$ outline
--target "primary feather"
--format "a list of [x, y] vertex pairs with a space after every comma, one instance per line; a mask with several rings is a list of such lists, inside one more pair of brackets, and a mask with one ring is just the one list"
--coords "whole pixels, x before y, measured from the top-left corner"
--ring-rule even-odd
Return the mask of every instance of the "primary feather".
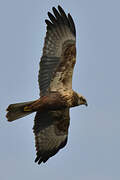
[[[58, 86], [65, 88], [64, 79], [67, 73], [67, 84], [68, 88], [73, 86], [72, 85], [72, 78], [73, 68], [75, 63], [76, 53], [75, 49], [76, 39], [76, 32], [74, 22], [71, 16], [69, 15], [67, 16], [64, 11], [60, 6], [58, 6], [58, 10], [54, 7], [53, 6], [53, 11], [54, 15], [49, 12], [48, 11], [48, 15], [50, 19], [45, 21], [47, 25], [47, 30], [44, 44], [43, 53], [42, 57], [41, 58], [39, 76], [40, 95], [43, 96], [50, 92], [48, 91], [57, 90]], [[66, 50], [69, 56], [66, 57], [65, 54]], [[70, 85], [68, 85], [68, 80], [69, 82]]]

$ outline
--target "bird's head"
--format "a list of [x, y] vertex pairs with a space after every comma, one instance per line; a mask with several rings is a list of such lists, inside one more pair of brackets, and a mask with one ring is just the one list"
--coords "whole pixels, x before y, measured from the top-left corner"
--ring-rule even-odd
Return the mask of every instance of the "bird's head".
[[84, 98], [81, 94], [77, 94], [78, 96], [78, 105], [84, 105], [88, 106], [87, 101], [85, 98], [85, 96]]

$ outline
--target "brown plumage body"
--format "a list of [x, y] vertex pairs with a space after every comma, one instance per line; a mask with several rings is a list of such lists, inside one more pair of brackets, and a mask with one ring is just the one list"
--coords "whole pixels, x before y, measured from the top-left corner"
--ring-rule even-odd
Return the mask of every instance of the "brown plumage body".
[[73, 91], [67, 91], [69, 90], [62, 92], [50, 92], [50, 94], [42, 97], [31, 104], [25, 107], [27, 108], [23, 109], [26, 111], [37, 111], [54, 110], [59, 110], [57, 109], [61, 110], [61, 109], [73, 107], [78, 105], [78, 97], [77, 93]]
[[70, 14], [66, 15], [63, 9], [58, 5], [58, 10], [53, 6], [53, 15], [48, 11], [49, 20], [45, 20], [47, 26], [47, 30], [45, 39], [44, 43], [43, 52], [40, 63], [40, 69], [38, 79], [40, 91], [40, 98], [34, 101], [12, 104], [8, 106], [7, 111], [8, 111], [6, 116], [9, 122], [10, 122], [28, 115], [34, 112], [36, 112], [34, 123], [33, 131], [35, 135], [36, 157], [35, 162], [41, 163], [42, 162], [46, 162], [49, 158], [53, 156], [62, 148], [66, 145], [68, 137], [68, 131], [70, 119], [69, 113], [69, 109], [72, 107], [82, 105], [82, 104], [87, 105], [86, 99], [81, 95], [72, 90], [72, 81], [73, 71], [76, 60], [76, 31], [74, 22]]

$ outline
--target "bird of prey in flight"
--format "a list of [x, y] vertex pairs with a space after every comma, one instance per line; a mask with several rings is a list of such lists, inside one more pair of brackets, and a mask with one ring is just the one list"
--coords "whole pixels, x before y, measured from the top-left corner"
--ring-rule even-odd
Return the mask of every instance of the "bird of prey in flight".
[[47, 29], [46, 36], [44, 42], [43, 53], [40, 62], [40, 69], [38, 77], [39, 86], [40, 90], [40, 98], [36, 100], [32, 101], [14, 104], [9, 105], [7, 109], [7, 114], [6, 116], [9, 122], [10, 122], [28, 115], [34, 112], [36, 112], [34, 123], [33, 131], [35, 135], [36, 157], [35, 161], [39, 164], [43, 162], [44, 163], [51, 157], [55, 155], [58, 151], [66, 145], [68, 137], [68, 131], [70, 119], [69, 113], [69, 109], [76, 106], [83, 105], [83, 104], [87, 106], [87, 102], [85, 98], [80, 94], [79, 94], [72, 89], [72, 81], [73, 71], [76, 60], [76, 32], [75, 25], [73, 19], [69, 13], [67, 15], [64, 11], [60, 5], [57, 10], [54, 6], [52, 9], [53, 13], [48, 12], [49, 19], [45, 20]]

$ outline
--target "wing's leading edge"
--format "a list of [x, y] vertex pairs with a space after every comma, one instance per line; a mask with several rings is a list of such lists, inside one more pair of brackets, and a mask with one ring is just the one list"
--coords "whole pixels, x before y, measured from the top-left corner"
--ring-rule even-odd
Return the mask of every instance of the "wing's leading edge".
[[[63, 9], [59, 6], [58, 7], [58, 11], [57, 9], [53, 7], [53, 11], [54, 15], [52, 15], [49, 11], [48, 14], [50, 20], [45, 20], [45, 21], [47, 25], [47, 30], [44, 44], [43, 53], [40, 64], [39, 79], [40, 95], [42, 96], [46, 95], [49, 91], [56, 90], [56, 88], [59, 88], [58, 84], [63, 88], [67, 88], [68, 85], [70, 87], [68, 87], [69, 89], [72, 85], [71, 79], [72, 79], [73, 68], [75, 63], [76, 53], [76, 46], [75, 48], [76, 40], [76, 32], [74, 22], [70, 14], [66, 15]], [[68, 79], [67, 80], [68, 84], [64, 83], [66, 80], [64, 81], [64, 77]], [[67, 71], [69, 72], [71, 73], [67, 73]]]

